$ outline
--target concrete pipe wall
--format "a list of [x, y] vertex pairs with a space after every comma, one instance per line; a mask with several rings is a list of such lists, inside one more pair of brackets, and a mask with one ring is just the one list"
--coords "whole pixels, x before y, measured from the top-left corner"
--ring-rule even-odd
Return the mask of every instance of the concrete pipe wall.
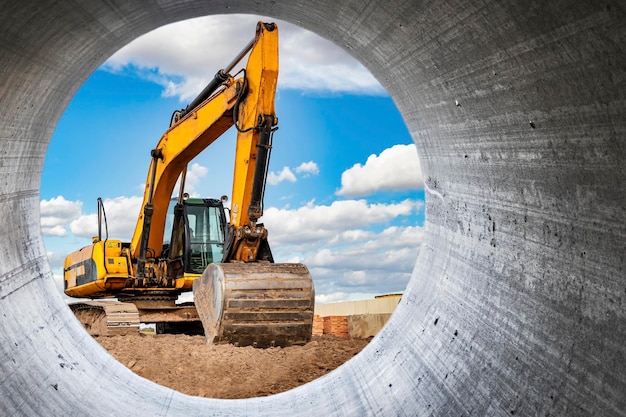
[[[443, 416], [514, 415], [611, 416], [626, 415], [626, 111], [626, 12], [623, 0], [494, 1], [438, 0], [429, 1], [253, 0], [72, 1], [24, 0], [2, 2], [0, 21], [0, 416], [99, 416], [314, 415], [428, 415]], [[405, 296], [386, 327], [361, 354], [331, 374], [289, 392], [265, 398], [231, 401], [189, 397], [142, 379], [115, 361], [78, 326], [58, 295], [46, 259], [39, 227], [39, 184], [47, 143], [73, 93], [98, 65], [123, 45], [152, 29], [177, 20], [216, 13], [256, 13], [290, 21], [332, 40], [364, 63], [392, 95], [419, 149], [427, 193], [426, 237]]]

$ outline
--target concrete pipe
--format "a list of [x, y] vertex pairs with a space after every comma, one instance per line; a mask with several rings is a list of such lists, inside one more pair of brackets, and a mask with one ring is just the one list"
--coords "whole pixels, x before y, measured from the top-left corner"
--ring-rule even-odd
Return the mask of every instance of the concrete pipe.
[[[0, 416], [54, 416], [347, 415], [516, 415], [609, 416], [626, 415], [626, 154], [626, 11], [623, 1], [572, 0], [536, 1], [406, 1], [202, 0], [145, 2], [24, 0], [3, 2], [0, 17], [0, 296]], [[111, 54], [139, 35], [172, 21], [217, 13], [255, 13], [290, 21], [332, 40], [363, 62], [392, 95], [419, 149], [427, 191], [426, 237], [404, 297], [386, 328], [359, 355], [335, 371], [305, 386], [271, 397], [229, 401], [190, 397], [140, 378], [114, 360], [79, 327], [57, 293], [44, 252], [39, 227], [39, 184], [47, 143], [69, 100], [89, 74]]]

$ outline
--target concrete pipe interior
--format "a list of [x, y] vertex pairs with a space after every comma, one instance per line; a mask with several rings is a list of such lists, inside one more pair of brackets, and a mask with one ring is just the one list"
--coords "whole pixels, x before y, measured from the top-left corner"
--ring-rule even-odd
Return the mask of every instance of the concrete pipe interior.
[[[181, 416], [212, 415], [626, 415], [626, 200], [625, 146], [626, 15], [622, 1], [454, 1], [257, 1], [61, 2], [26, 0], [3, 3], [0, 30], [0, 231], [0, 415]], [[78, 326], [56, 292], [39, 233], [39, 184], [46, 147], [57, 121], [75, 91], [99, 64], [130, 40], [168, 22], [217, 13], [251, 13], [272, 16], [301, 25], [339, 44], [366, 65], [393, 97], [417, 143], [427, 187], [426, 235], [410, 285], [390, 322], [360, 355], [327, 376], [291, 391], [270, 397], [231, 401], [189, 397], [137, 377], [113, 359]]]

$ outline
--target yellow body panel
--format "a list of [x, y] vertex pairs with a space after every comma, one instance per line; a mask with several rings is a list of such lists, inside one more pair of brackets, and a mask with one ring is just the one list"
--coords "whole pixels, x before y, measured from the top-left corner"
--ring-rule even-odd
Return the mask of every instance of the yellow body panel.
[[198, 278], [202, 275], [201, 274], [197, 274], [185, 273], [183, 277], [175, 280], [175, 285], [177, 289], [180, 289], [184, 291], [191, 291], [193, 288], [193, 282]]
[[103, 240], [83, 248], [67, 256], [64, 263], [64, 278], [65, 294], [74, 297], [89, 297], [106, 295], [107, 291], [123, 288], [125, 282], [129, 276], [128, 260], [122, 250], [122, 243], [118, 240]]

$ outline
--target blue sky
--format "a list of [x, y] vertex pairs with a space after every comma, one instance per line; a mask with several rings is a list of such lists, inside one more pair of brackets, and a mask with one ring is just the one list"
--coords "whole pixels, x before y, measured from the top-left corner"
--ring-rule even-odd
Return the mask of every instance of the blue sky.
[[[408, 281], [422, 239], [424, 211], [423, 186], [414, 145], [394, 102], [365, 68], [332, 43], [288, 23], [280, 22], [280, 68], [276, 107], [280, 129], [275, 133], [263, 219], [270, 233], [270, 244], [277, 262], [304, 262], [311, 270], [319, 303], [366, 298], [385, 293], [402, 291]], [[46, 156], [41, 187], [41, 218], [44, 241], [55, 276], [61, 289], [62, 261], [66, 254], [90, 243], [90, 237], [96, 234], [96, 198], [104, 198], [110, 236], [128, 240], [134, 230], [150, 159], [149, 153], [168, 126], [173, 109], [184, 107], [220, 69], [253, 37], [257, 17], [236, 15], [204, 17], [160, 28], [128, 44], [99, 67], [77, 92], [56, 128]], [[216, 197], [231, 193], [235, 133], [231, 130], [194, 160], [189, 168], [186, 191], [195, 196]]]

